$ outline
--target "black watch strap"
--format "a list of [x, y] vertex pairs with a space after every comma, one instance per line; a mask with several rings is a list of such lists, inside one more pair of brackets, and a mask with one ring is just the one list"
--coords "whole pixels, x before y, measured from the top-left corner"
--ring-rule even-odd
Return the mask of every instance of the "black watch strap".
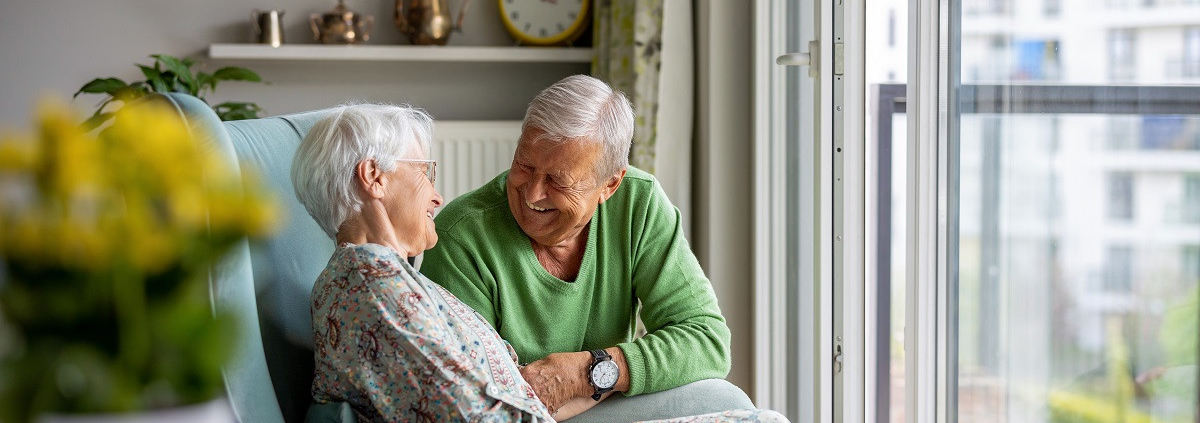
[[604, 348], [590, 351], [593, 358], [592, 362], [588, 369], [588, 380], [595, 390], [591, 398], [596, 401], [599, 401], [602, 395], [612, 390], [615, 385], [605, 388], [598, 387], [592, 377], [593, 370], [599, 363], [612, 360], [611, 354], [610, 356]]
[[611, 359], [611, 355], [604, 349], [598, 349], [590, 351], [590, 352], [593, 357], [593, 363], [601, 361], [604, 359]]

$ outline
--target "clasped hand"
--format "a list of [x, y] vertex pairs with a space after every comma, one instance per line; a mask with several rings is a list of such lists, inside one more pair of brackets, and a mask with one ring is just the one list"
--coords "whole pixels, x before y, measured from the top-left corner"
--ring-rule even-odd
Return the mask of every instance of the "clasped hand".
[[574, 398], [590, 396], [594, 391], [586, 377], [586, 370], [591, 360], [589, 352], [553, 353], [540, 360], [531, 363], [522, 368], [520, 372], [552, 415], [557, 413], [562, 406]]

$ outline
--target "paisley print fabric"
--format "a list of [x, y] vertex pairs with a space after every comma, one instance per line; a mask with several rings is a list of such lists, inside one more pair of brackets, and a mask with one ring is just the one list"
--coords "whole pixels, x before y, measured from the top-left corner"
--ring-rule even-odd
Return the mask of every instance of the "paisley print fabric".
[[373, 244], [355, 245], [340, 245], [313, 287], [312, 304], [316, 368], [312, 391], [316, 403], [343, 401], [350, 403], [362, 421], [391, 422], [537, 422], [553, 420], [530, 386], [520, 377], [515, 353], [478, 314], [412, 268], [410, 264], [388, 247]]

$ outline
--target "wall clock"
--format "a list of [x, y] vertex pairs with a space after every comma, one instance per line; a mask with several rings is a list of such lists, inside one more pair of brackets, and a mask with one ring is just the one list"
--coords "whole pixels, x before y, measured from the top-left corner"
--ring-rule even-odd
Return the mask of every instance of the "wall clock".
[[582, 34], [590, 22], [590, 0], [499, 0], [500, 17], [509, 33], [522, 44], [545, 46], [570, 44]]

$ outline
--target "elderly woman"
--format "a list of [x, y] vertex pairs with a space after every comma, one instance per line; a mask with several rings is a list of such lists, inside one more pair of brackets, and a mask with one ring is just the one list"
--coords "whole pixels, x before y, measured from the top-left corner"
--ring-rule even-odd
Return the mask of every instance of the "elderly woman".
[[[483, 315], [529, 364], [521, 371], [548, 408], [561, 418], [588, 409], [615, 391], [631, 396], [664, 391], [673, 392], [619, 414], [595, 419], [639, 419], [664, 417], [649, 404], [688, 404], [675, 409], [695, 414], [754, 407], [744, 393], [724, 380], [730, 368], [730, 335], [711, 285], [685, 240], [679, 214], [652, 175], [627, 165], [635, 118], [627, 97], [595, 78], [578, 74], [564, 79], [541, 91], [529, 104], [511, 168], [480, 188], [451, 202], [437, 219], [440, 244], [425, 254], [422, 270]], [[635, 339], [635, 321], [639, 312], [649, 334]]]
[[312, 306], [316, 368], [312, 391], [316, 403], [348, 402], [363, 421], [553, 421], [548, 412], [519, 373], [514, 353], [483, 318], [413, 268], [406, 259], [422, 253], [438, 241], [432, 213], [444, 200], [434, 188], [436, 162], [429, 159], [432, 120], [425, 112], [409, 107], [364, 104], [338, 107], [313, 127], [297, 150], [291, 173], [297, 197], [326, 233], [336, 241], [337, 248], [312, 289]]

